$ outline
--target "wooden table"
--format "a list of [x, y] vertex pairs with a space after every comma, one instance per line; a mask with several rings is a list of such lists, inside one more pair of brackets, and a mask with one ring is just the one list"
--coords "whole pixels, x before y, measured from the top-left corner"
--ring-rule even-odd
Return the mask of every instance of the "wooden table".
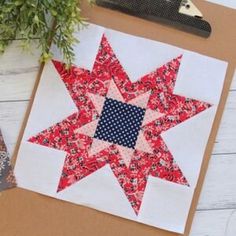
[[[216, 142], [214, 150], [199, 203], [192, 228], [191, 236], [235, 236], [236, 234], [236, 143], [236, 75], [235, 77], [229, 95], [223, 118]], [[39, 56], [39, 51], [34, 49], [32, 54], [24, 53], [19, 47], [20, 41], [15, 41], [7, 50], [3, 56], [0, 56], [0, 123], [10, 154], [12, 154], [16, 143], [17, 138], [31, 94], [32, 90], [39, 66], [38, 60]]]

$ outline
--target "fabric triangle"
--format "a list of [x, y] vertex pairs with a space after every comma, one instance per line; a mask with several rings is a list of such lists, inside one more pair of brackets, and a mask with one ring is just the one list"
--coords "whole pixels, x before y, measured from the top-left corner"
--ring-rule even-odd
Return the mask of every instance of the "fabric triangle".
[[128, 103], [139, 107], [146, 108], [150, 97], [151, 91], [149, 91], [129, 101]]
[[109, 98], [111, 98], [119, 101], [124, 102], [124, 99], [118, 88], [113, 80], [111, 80], [107, 95], [105, 95]]
[[142, 125], [143, 126], [159, 118], [165, 114], [159, 113], [161, 112], [154, 111], [150, 109], [147, 109], [145, 113]]
[[88, 93], [89, 98], [93, 101], [92, 102], [94, 105], [99, 115], [101, 114], [105, 100], [105, 97], [99, 95], [91, 94], [93, 93]]
[[90, 148], [89, 153], [90, 156], [94, 155], [107, 148], [112, 145], [111, 143], [101, 140], [95, 138], [94, 137], [93, 142]]
[[95, 133], [98, 123], [99, 120], [97, 120], [99, 119], [95, 120], [81, 127], [76, 130], [76, 133], [78, 133], [86, 135], [90, 137], [93, 137]]
[[127, 167], [129, 166], [131, 159], [133, 155], [134, 149], [125, 147], [124, 146], [116, 145], [119, 151], [121, 156], [125, 163]]
[[149, 153], [153, 153], [152, 148], [151, 148], [143, 134], [144, 133], [140, 130], [136, 143], [135, 149], [145, 152]]

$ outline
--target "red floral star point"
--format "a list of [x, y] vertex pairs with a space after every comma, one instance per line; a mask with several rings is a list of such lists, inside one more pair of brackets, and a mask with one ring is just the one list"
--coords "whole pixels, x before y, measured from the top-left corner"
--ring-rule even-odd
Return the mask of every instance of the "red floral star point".
[[[108, 164], [118, 181], [136, 214], [138, 214], [149, 175], [160, 178], [183, 185], [189, 185], [186, 179], [175, 161], [171, 153], [161, 137], [161, 133], [179, 124], [205, 110], [211, 106], [210, 104], [181, 96], [173, 94], [173, 92], [182, 56], [176, 58], [152, 72], [142, 77], [136, 82], [132, 83], [121, 65], [104, 35], [101, 42], [92, 71], [87, 70], [73, 66], [69, 71], [65, 70], [64, 64], [58, 61], [53, 61], [54, 65], [61, 77], [70, 95], [78, 109], [78, 111], [60, 122], [34, 136], [29, 139], [30, 142], [65, 151], [67, 154], [58, 187], [59, 192], [98, 170]], [[97, 139], [93, 135], [101, 118], [104, 102], [107, 97], [117, 100], [122, 104], [128, 104], [144, 109], [145, 113], [136, 143], [135, 148], [131, 149], [118, 144]]]

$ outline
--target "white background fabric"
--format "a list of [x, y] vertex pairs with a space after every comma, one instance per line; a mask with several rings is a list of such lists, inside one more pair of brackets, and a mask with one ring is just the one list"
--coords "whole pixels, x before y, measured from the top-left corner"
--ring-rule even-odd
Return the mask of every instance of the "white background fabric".
[[[166, 132], [162, 136], [178, 164], [190, 183], [190, 187], [168, 182], [157, 178], [149, 177], [140, 212], [138, 216], [136, 216], [122, 189], [108, 165], [61, 192], [56, 193], [66, 153], [27, 142], [27, 139], [53, 124], [65, 118], [75, 112], [76, 108], [67, 91], [52, 64], [48, 63], [45, 67], [32, 109], [18, 156], [15, 170], [19, 187], [31, 190], [60, 199], [80, 204], [164, 229], [180, 233], [184, 231], [186, 221], [193, 194], [198, 177], [203, 155], [219, 100], [226, 70], [227, 63], [165, 44], [117, 32], [93, 25], [78, 33], [81, 44], [74, 46], [77, 54], [75, 64], [91, 70], [99, 45], [102, 34], [105, 33], [113, 49], [122, 65], [127, 71], [132, 81], [136, 81], [140, 76], [149, 72], [181, 54], [183, 57], [174, 93], [212, 103], [212, 107], [205, 111]], [[60, 55], [56, 52], [56, 59], [61, 59]], [[116, 204], [110, 200], [115, 199]]]
[[228, 7], [236, 9], [236, 1], [234, 0], [207, 0], [210, 2], [222, 5]]

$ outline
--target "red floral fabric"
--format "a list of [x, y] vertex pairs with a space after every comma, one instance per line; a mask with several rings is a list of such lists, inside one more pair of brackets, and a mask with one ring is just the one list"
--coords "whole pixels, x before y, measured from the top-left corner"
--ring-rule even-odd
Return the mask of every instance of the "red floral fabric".
[[[98, 170], [106, 165], [110, 165], [110, 167], [127, 197], [136, 214], [138, 214], [149, 175], [164, 179], [176, 183], [188, 186], [188, 182], [181, 171], [168, 148], [161, 137], [161, 133], [179, 124], [205, 110], [211, 106], [210, 104], [181, 96], [173, 94], [173, 91], [181, 61], [182, 55], [176, 58], [152, 72], [142, 77], [136, 82], [132, 83], [113, 51], [105, 35], [103, 35], [101, 42], [92, 71], [90, 71], [74, 66], [68, 71], [65, 68], [63, 63], [58, 61], [53, 61], [54, 64], [74, 102], [78, 109], [78, 112], [74, 113], [60, 122], [30, 138], [29, 141], [38, 144], [65, 151], [67, 154], [59, 183], [57, 189], [61, 191], [73, 184]], [[99, 113], [88, 94], [95, 94], [101, 96], [106, 97], [112, 80], [114, 81], [125, 102], [128, 102], [149, 91], [152, 91], [146, 108], [162, 113], [162, 116], [141, 127], [143, 133], [146, 140], [152, 149], [152, 154], [138, 150], [134, 150], [128, 167], [124, 162], [117, 145], [113, 144], [93, 155], [89, 155], [89, 149], [94, 141], [92, 137], [77, 132], [78, 128], [83, 126], [99, 118]]]

